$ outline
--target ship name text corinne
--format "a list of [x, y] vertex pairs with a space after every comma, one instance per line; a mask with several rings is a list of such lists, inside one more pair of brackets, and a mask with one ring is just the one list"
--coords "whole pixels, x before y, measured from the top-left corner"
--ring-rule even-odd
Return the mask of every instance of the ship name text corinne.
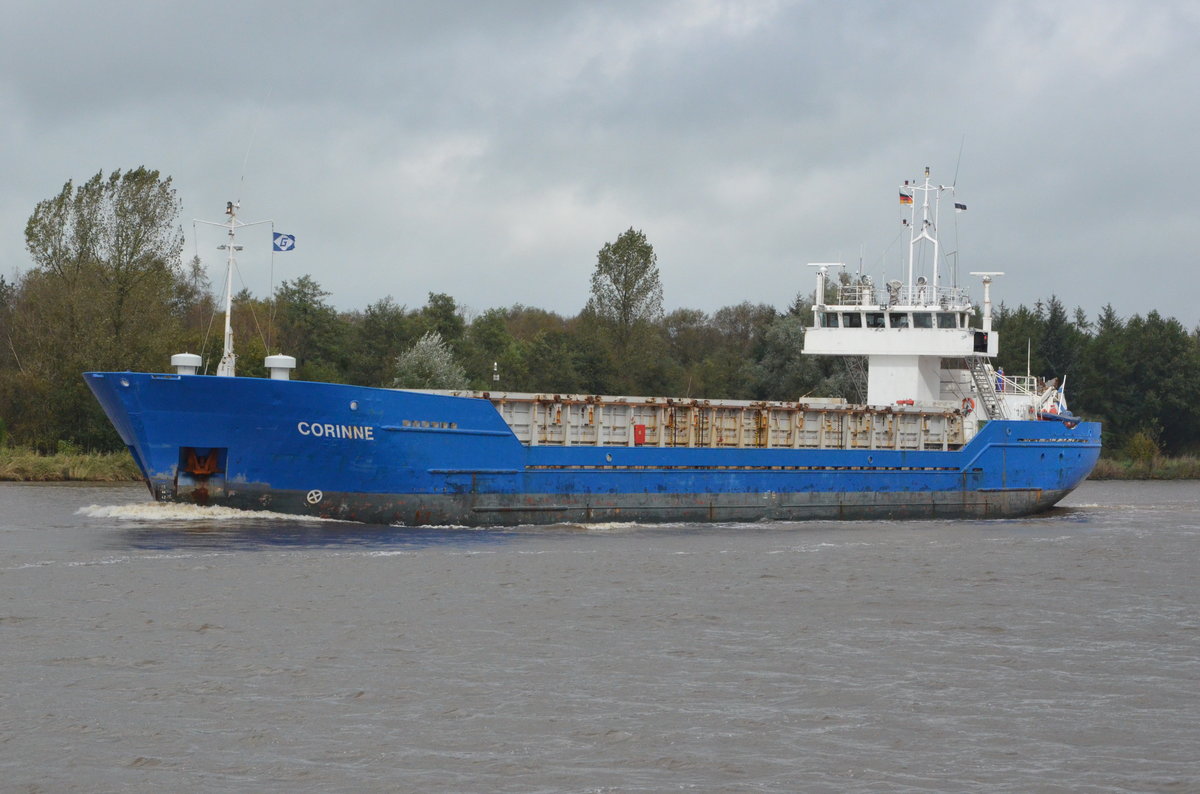
[[299, 433], [306, 436], [361, 440], [374, 440], [374, 427], [358, 425], [338, 425], [327, 423], [300, 421], [296, 426]]

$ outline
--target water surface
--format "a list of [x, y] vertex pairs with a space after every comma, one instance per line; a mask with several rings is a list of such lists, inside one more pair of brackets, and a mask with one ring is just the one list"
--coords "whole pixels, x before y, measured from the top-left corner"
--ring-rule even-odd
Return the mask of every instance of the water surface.
[[0, 485], [0, 789], [7, 791], [322, 791], [569, 792], [1198, 791], [1200, 738], [1200, 487], [1194, 483], [1087, 483], [1051, 514], [1026, 520], [519, 528], [502, 530], [388, 528], [149, 503], [143, 486]]

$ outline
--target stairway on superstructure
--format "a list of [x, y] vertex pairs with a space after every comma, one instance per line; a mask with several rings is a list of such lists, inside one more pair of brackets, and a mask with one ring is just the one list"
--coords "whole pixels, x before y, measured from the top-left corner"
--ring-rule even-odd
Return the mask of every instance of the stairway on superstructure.
[[1004, 404], [996, 389], [996, 374], [988, 358], [984, 356], [970, 356], [967, 360], [969, 370], [976, 388], [977, 397], [985, 415], [989, 419], [1003, 419], [1007, 418]]

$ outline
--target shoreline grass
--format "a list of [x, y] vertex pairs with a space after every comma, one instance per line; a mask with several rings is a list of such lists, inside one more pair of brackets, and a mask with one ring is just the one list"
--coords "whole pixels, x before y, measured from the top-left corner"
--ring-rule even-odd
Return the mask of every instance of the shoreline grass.
[[1193, 456], [1182, 456], [1177, 458], [1159, 457], [1138, 460], [1101, 458], [1089, 476], [1090, 480], [1169, 480], [1200, 479], [1200, 458]]
[[[90, 453], [68, 449], [54, 454], [42, 454], [28, 449], [12, 447], [0, 447], [0, 481], [37, 482], [87, 481], [92, 482], [137, 482], [143, 478], [128, 451], [109, 453]], [[1191, 455], [1177, 458], [1160, 457], [1140, 460], [1101, 458], [1088, 479], [1093, 480], [1167, 480], [1200, 479], [1200, 459]]]
[[60, 482], [75, 481], [98, 482], [137, 482], [142, 480], [142, 476], [129, 452], [97, 453], [68, 450], [52, 454], [41, 454], [33, 450], [13, 447], [0, 447], [0, 481], [35, 482]]

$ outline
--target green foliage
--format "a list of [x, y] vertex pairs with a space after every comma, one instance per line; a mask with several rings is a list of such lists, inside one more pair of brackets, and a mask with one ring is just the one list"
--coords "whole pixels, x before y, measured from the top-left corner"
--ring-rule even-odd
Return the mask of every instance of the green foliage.
[[389, 295], [367, 307], [365, 311], [342, 317], [349, 327], [347, 337], [349, 349], [345, 356], [347, 366], [346, 381], [357, 385], [380, 386], [391, 385], [391, 370], [395, 359], [416, 339], [415, 322], [404, 306], [397, 305]]
[[1023, 305], [1014, 310], [1001, 303], [993, 317], [993, 328], [1001, 336], [1000, 354], [995, 362], [1009, 373], [1025, 373], [1027, 365], [1032, 375], [1045, 375], [1047, 371], [1045, 363], [1041, 356], [1042, 320], [1035, 311], [1029, 309]]
[[[275, 292], [275, 323], [277, 343], [273, 344], [271, 338], [267, 338], [267, 348], [273, 352], [280, 351], [297, 358], [297, 367], [295, 375], [298, 379], [322, 381], [337, 380], [347, 364], [342, 358], [346, 347], [344, 340], [348, 330], [346, 324], [340, 321], [336, 310], [324, 300], [330, 294], [308, 275], [303, 275], [291, 282], [283, 281]], [[263, 356], [259, 355], [253, 360], [261, 361]]]
[[429, 293], [427, 303], [418, 314], [418, 327], [422, 333], [433, 332], [452, 347], [456, 347], [464, 335], [466, 324], [455, 301], [451, 296], [441, 293]]
[[1111, 439], [1119, 439], [1128, 435], [1136, 426], [1129, 422], [1125, 414], [1126, 407], [1135, 403], [1135, 389], [1132, 377], [1133, 363], [1129, 357], [1126, 325], [1116, 314], [1112, 306], [1108, 305], [1102, 311], [1092, 329], [1092, 335], [1084, 341], [1081, 363], [1070, 382], [1071, 392], [1070, 399], [1077, 408], [1082, 406], [1095, 415], [1105, 419], [1105, 433]]
[[62, 439], [57, 441], [56, 452], [59, 455], [77, 455], [83, 452], [82, 448], [78, 444], [68, 440]]
[[1089, 476], [1089, 480], [1145, 480], [1149, 479], [1160, 480], [1200, 479], [1200, 458], [1193, 456], [1182, 456], [1173, 458], [1154, 457], [1137, 461], [1129, 459], [1114, 459], [1110, 457], [1101, 458]]
[[1123, 426], [1139, 429], [1157, 427], [1164, 452], [1174, 456], [1190, 451], [1200, 444], [1200, 414], [1195, 410], [1194, 399], [1200, 388], [1200, 354], [1194, 337], [1190, 336], [1178, 321], [1162, 317], [1152, 310], [1144, 319], [1135, 315], [1126, 326], [1127, 354], [1132, 365], [1130, 376], [1135, 386], [1130, 402], [1121, 408]]
[[601, 320], [611, 331], [619, 353], [625, 352], [638, 325], [658, 321], [662, 316], [663, 293], [657, 266], [657, 257], [643, 232], [631, 227], [614, 242], [605, 244], [597, 255], [597, 264], [592, 276], [591, 295], [586, 310]]
[[142, 475], [129, 452], [123, 449], [112, 453], [87, 453], [71, 447], [65, 451], [43, 454], [28, 448], [9, 447], [0, 449], [0, 481], [64, 481], [125, 482], [142, 480]]
[[1039, 358], [1043, 361], [1048, 372], [1058, 376], [1070, 375], [1083, 351], [1084, 334], [1068, 321], [1066, 310], [1057, 297], [1052, 295], [1046, 305], [1045, 319], [1042, 323], [1038, 347]]
[[1125, 456], [1136, 463], [1147, 463], [1158, 457], [1160, 453], [1157, 442], [1145, 431], [1137, 431], [1124, 445]]
[[105, 338], [110, 361], [146, 344], [146, 336], [160, 329], [146, 329], [146, 318], [133, 309], [169, 298], [179, 271], [179, 257], [184, 238], [176, 220], [181, 206], [169, 178], [162, 179], [157, 171], [140, 168], [126, 172], [114, 171], [106, 180], [101, 171], [77, 188], [69, 180], [58, 196], [38, 203], [24, 230], [27, 248], [37, 269], [61, 298], [59, 309], [67, 333], [75, 337]]
[[15, 442], [51, 450], [61, 438], [90, 448], [117, 449], [121, 444], [80, 377], [81, 371], [96, 369], [160, 369], [181, 339], [183, 327], [172, 307], [184, 279], [179, 260], [183, 237], [176, 220], [181, 206], [170, 180], [151, 170], [140, 168], [125, 172], [99, 173], [78, 186], [69, 180], [55, 197], [39, 202], [26, 224], [25, 239], [33, 266], [15, 285], [5, 285], [2, 306], [6, 353], [0, 360], [0, 412], [7, 416]]
[[[424, 306], [410, 310], [387, 296], [359, 312], [338, 313], [328, 301], [330, 293], [308, 275], [282, 283], [269, 300], [242, 293], [235, 298], [232, 320], [240, 375], [265, 376], [262, 357], [279, 351], [298, 358], [298, 379], [423, 388], [792, 400], [808, 396], [846, 396], [850, 386], [841, 359], [801, 355], [805, 331], [812, 321], [812, 302], [803, 293], [783, 309], [746, 302], [707, 312], [682, 307], [664, 315], [656, 255], [642, 232], [630, 228], [599, 251], [588, 305], [574, 318], [524, 305], [487, 309], [470, 319], [450, 294], [430, 293]], [[198, 352], [210, 374], [220, 356], [222, 318], [214, 313], [213, 287], [199, 258], [180, 265], [179, 205], [169, 179], [141, 168], [66, 184], [60, 194], [37, 205], [25, 229], [32, 268], [11, 282], [0, 276], [0, 443], [72, 455], [79, 450], [118, 450], [122, 445], [79, 374], [87, 369], [165, 370], [172, 352]], [[1155, 312], [1123, 319], [1109, 305], [1092, 321], [1077, 307], [1072, 313], [1053, 295], [1030, 308], [998, 306], [993, 325], [1001, 337], [1000, 365], [1010, 372], [1068, 378], [1067, 396], [1075, 413], [1104, 423], [1106, 456], [1124, 453], [1131, 466], [1162, 472], [1161, 453], [1175, 458], [1200, 451], [1200, 414], [1192, 405], [1200, 387], [1200, 335]]]
[[575, 393], [589, 391], [583, 387], [584, 378], [580, 371], [583, 363], [576, 338], [565, 331], [553, 330], [539, 333], [528, 347], [527, 360], [529, 373], [525, 388], [531, 391], [549, 393]]
[[393, 386], [399, 388], [428, 389], [461, 389], [467, 387], [467, 378], [465, 372], [455, 359], [451, 349], [436, 331], [429, 331], [396, 359], [394, 373]]
[[1032, 339], [1031, 371], [1046, 378], [1068, 376], [1067, 391], [1073, 412], [1104, 423], [1107, 450], [1144, 449], [1147, 438], [1169, 456], [1185, 455], [1200, 448], [1200, 413], [1193, 408], [1193, 397], [1200, 389], [1200, 341], [1177, 321], [1152, 311], [1144, 318], [1136, 314], [1124, 322], [1109, 305], [1102, 310], [1093, 325], [1079, 309], [1070, 323], [1061, 304], [1053, 295], [1047, 303], [1038, 303], [1033, 311], [1022, 306], [1013, 312], [1002, 306], [993, 325], [1001, 335], [1001, 363], [1010, 374], [1025, 371], [1023, 340]]
[[823, 378], [820, 357], [803, 355], [804, 323], [797, 314], [785, 314], [775, 319], [765, 334], [762, 353], [755, 363], [753, 370], [754, 391], [759, 395], [787, 395], [787, 399], [797, 399]]
[[475, 318], [467, 329], [462, 344], [464, 367], [472, 388], [483, 390], [504, 390], [506, 382], [513, 378], [521, 379], [524, 369], [524, 359], [521, 346], [509, 330], [506, 311], [502, 309], [490, 309]]
[[184, 353], [203, 349], [205, 332], [210, 328], [210, 321], [215, 315], [215, 300], [211, 290], [211, 282], [199, 256], [194, 256], [183, 270], [175, 283], [173, 293], [171, 297], [169, 311], [175, 323], [182, 327], [182, 334], [180, 338], [181, 349]]
[[706, 358], [706, 396], [714, 393], [725, 397], [744, 399], [787, 399], [784, 395], [764, 389], [763, 384], [766, 379], [758, 364], [767, 352], [766, 337], [778, 316], [772, 305], [743, 302], [734, 306], [721, 308], [713, 315], [712, 324], [717, 333], [715, 344]]
[[517, 304], [503, 311], [506, 329], [513, 342], [505, 359], [498, 359], [500, 379], [498, 383], [499, 391], [552, 391], [563, 383], [557, 368], [564, 366], [571, 368], [566, 380], [573, 386], [566, 391], [574, 391], [582, 381], [575, 366], [575, 356], [572, 352], [566, 360], [547, 353], [546, 347], [555, 345], [546, 339], [560, 333], [571, 339], [579, 334], [580, 319], [576, 318], [569, 331], [567, 321], [560, 315], [549, 311]]

